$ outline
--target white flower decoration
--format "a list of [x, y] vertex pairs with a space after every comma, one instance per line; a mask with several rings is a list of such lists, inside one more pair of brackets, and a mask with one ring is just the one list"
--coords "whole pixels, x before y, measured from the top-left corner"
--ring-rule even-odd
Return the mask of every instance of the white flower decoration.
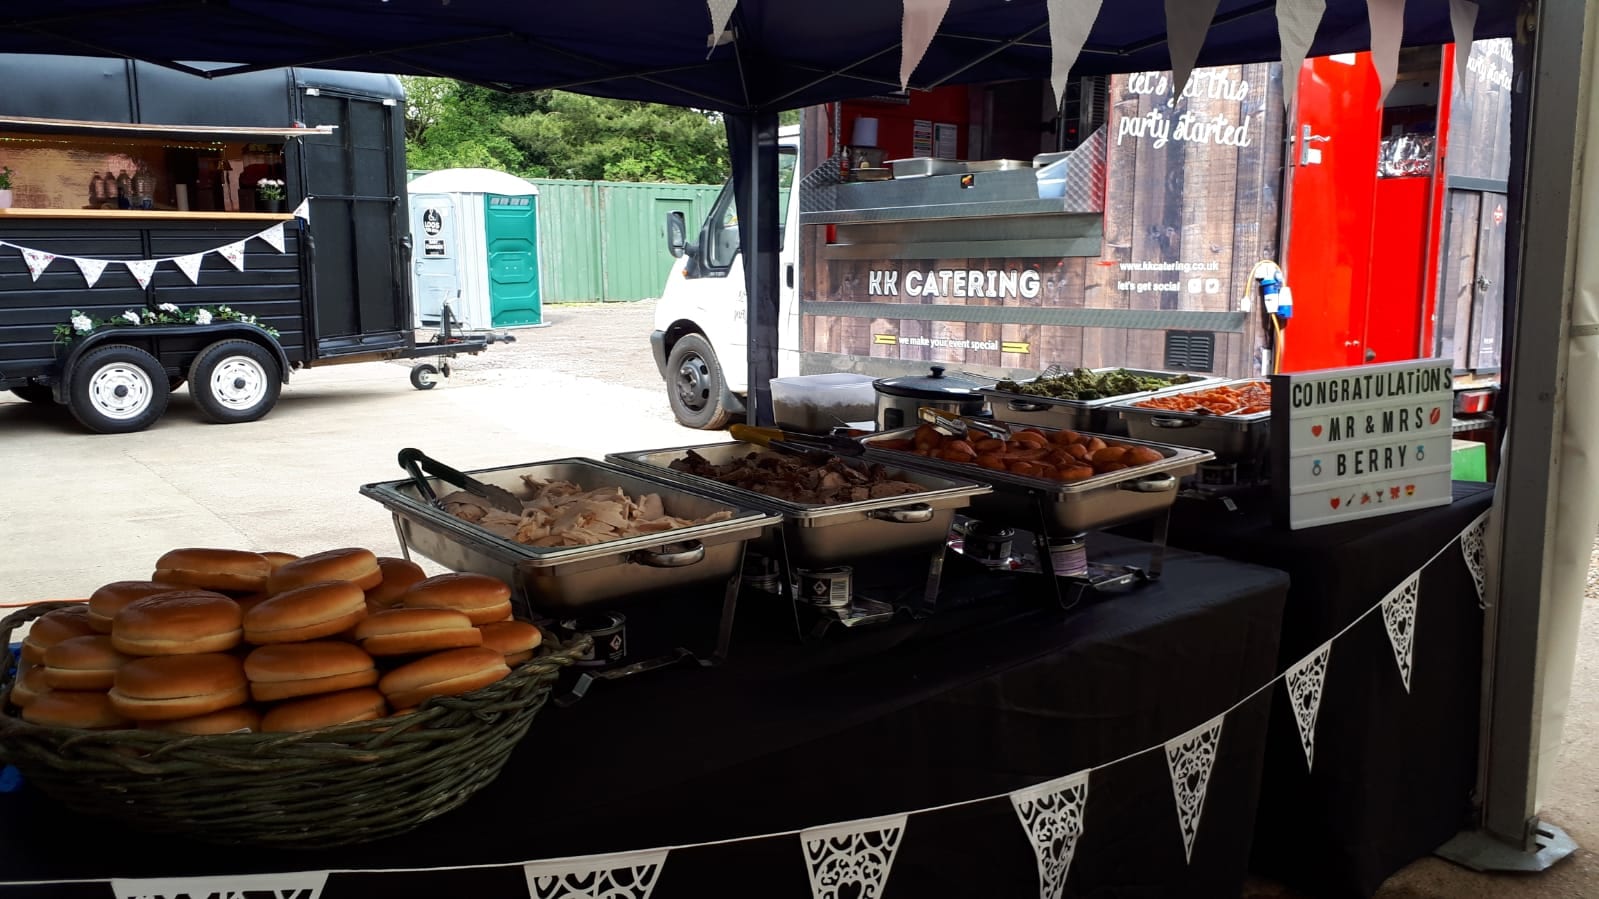
[[85, 333], [93, 330], [93, 322], [87, 315], [78, 314], [71, 317], [71, 325], [74, 330], [79, 333]]
[[199, 325], [207, 325], [211, 323], [212, 319], [211, 313], [207, 310], [203, 309], [198, 309], [195, 314], [195, 323]]
[[179, 307], [171, 303], [163, 303], [158, 307], [161, 311], [173, 314], [178, 314], [180, 311]]
[[122, 314], [122, 318], [133, 324], [137, 325], [141, 322], [141, 318], [139, 312], [132, 310], [127, 310]]

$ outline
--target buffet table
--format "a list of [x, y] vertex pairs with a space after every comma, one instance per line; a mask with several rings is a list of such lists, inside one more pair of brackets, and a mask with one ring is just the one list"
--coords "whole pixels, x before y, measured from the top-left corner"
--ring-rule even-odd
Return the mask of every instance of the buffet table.
[[1464, 824], [1475, 782], [1483, 616], [1472, 577], [1456, 545], [1426, 563], [1492, 505], [1492, 486], [1456, 482], [1452, 506], [1294, 532], [1273, 528], [1267, 495], [1236, 495], [1233, 510], [1219, 500], [1182, 500], [1175, 506], [1170, 533], [1171, 545], [1281, 569], [1292, 577], [1277, 668], [1281, 671], [1318, 647], [1423, 565], [1410, 693], [1402, 688], [1380, 615], [1372, 615], [1341, 638], [1332, 650], [1317, 728], [1314, 770], [1309, 772], [1293, 717], [1283, 699], [1274, 706], [1254, 856], [1255, 870], [1321, 895], [1370, 896], [1389, 875], [1450, 839]]
[[[673, 850], [653, 897], [809, 895], [797, 829], [993, 796], [997, 798], [911, 816], [888, 882], [887, 896], [1037, 895], [1039, 874], [1032, 850], [1005, 793], [1156, 746], [1228, 708], [1276, 675], [1288, 578], [1279, 571], [1185, 552], [1171, 552], [1162, 581], [1066, 613], [1042, 608], [1021, 575], [995, 575], [950, 561], [942, 592], [970, 603], [920, 623], [848, 633], [819, 644], [797, 645], [769, 596], [744, 596], [732, 659], [720, 669], [681, 667], [596, 686], [575, 706], [545, 709], [499, 779], [461, 809], [387, 841], [335, 850], [298, 852], [219, 847], [139, 833], [62, 811], [32, 790], [0, 795], [0, 895], [105, 896], [104, 883], [22, 887], [23, 882], [332, 869], [323, 896], [520, 896], [527, 892], [519, 862], [776, 834], [768, 838]], [[1158, 750], [1096, 772], [1069, 881], [1076, 895], [1238, 895], [1248, 866], [1274, 691], [1267, 690], [1228, 715], [1191, 862], [1186, 864], [1166, 761]], [[1095, 534], [1089, 548], [1096, 561], [1143, 564], [1148, 546]], [[1425, 703], [1411, 704], [1420, 730]], [[1443, 664], [1421, 677], [1444, 678]]]

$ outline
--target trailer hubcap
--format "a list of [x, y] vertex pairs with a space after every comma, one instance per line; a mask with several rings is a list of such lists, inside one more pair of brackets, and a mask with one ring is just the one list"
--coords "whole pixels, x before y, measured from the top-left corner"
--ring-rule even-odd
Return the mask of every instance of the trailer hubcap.
[[138, 367], [121, 363], [115, 363], [103, 367], [94, 372], [90, 379], [88, 394], [91, 403], [96, 411], [107, 418], [117, 420], [125, 420], [139, 417], [149, 406], [152, 399], [152, 384], [146, 373]]
[[676, 387], [679, 398], [685, 407], [695, 411], [702, 409], [708, 403], [710, 391], [710, 373], [708, 364], [699, 355], [691, 354], [684, 357], [679, 368]]
[[264, 399], [267, 389], [267, 376], [262, 366], [252, 358], [242, 356], [224, 358], [213, 370], [210, 380], [212, 396], [223, 406], [236, 410], [251, 410]]

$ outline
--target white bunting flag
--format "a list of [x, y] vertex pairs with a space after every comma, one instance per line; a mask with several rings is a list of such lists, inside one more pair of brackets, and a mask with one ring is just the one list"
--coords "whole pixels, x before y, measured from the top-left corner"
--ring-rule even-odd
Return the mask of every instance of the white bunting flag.
[[80, 258], [73, 259], [89, 287], [93, 287], [107, 266], [107, 262], [103, 260]]
[[279, 223], [255, 235], [281, 253], [285, 251], [285, 234], [283, 225]]
[[669, 850], [660, 849], [639, 852], [592, 856], [525, 863], [523, 867], [530, 899], [648, 899], [657, 884]]
[[1224, 715], [1219, 715], [1202, 725], [1164, 744], [1185, 851], [1185, 858], [1191, 863], [1192, 851], [1201, 819], [1208, 784], [1217, 756]]
[[37, 281], [39, 277], [51, 263], [57, 258], [54, 254], [37, 250], [19, 247], [33, 280]]
[[929, 47], [947, 11], [951, 0], [903, 0], [903, 8], [900, 76], [902, 89], [908, 89], [910, 79]]
[[1046, 0], [1052, 57], [1051, 62], [1051, 82], [1057, 109], [1065, 102], [1065, 89], [1070, 71], [1080, 54], [1100, 11], [1102, 0]]
[[199, 274], [203, 262], [204, 254], [192, 254], [174, 258], [173, 261], [192, 283], [198, 284]]
[[240, 241], [218, 248], [217, 252], [238, 270], [243, 272], [245, 265], [245, 241]]
[[896, 851], [905, 831], [907, 815], [897, 815], [851, 822], [806, 830], [800, 834], [813, 899], [881, 899]]
[[1368, 14], [1371, 39], [1370, 44], [1371, 60], [1378, 76], [1381, 90], [1380, 105], [1394, 85], [1397, 75], [1398, 57], [1403, 35], [1403, 17], [1405, 0], [1367, 0]]
[[185, 897], [239, 897], [262, 894], [300, 899], [319, 899], [329, 876], [327, 870], [279, 873], [157, 878], [112, 878], [111, 885], [115, 899], [181, 899]]
[[1183, 95], [1189, 77], [1198, 57], [1219, 4], [1219, 0], [1165, 0], [1167, 42], [1173, 74], [1173, 93], [1170, 103], [1174, 105]]
[[142, 288], [147, 288], [154, 272], [159, 260], [127, 260], [123, 263]]
[[1285, 683], [1307, 761], [1307, 769], [1313, 769], [1315, 729], [1327, 671], [1332, 644], [1329, 640], [1288, 669], [1285, 675]]
[[310, 202], [308, 197], [299, 203], [293, 211], [293, 215], [309, 224], [310, 218]]
[[1326, 0], [1277, 0], [1276, 7], [1280, 45], [1280, 56], [1283, 66], [1283, 99], [1285, 107], [1290, 107], [1297, 85], [1299, 73], [1326, 9]]
[[1489, 512], [1485, 511], [1460, 534], [1460, 542], [1463, 556], [1476, 588], [1480, 608], [1487, 609], [1485, 586], [1486, 536], [1489, 516]]
[[707, 4], [712, 26], [707, 42], [707, 46], [712, 49], [721, 44], [733, 11], [737, 4], [737, 0], [707, 0]]
[[1474, 38], [1475, 23], [1479, 12], [1478, 4], [1469, 0], [1450, 0], [1450, 16], [1455, 46], [1456, 79], [1457, 83], [1465, 80], [1468, 70], [1468, 62]]
[[1040, 885], [1040, 899], [1060, 899], [1074, 854], [1076, 844], [1084, 829], [1084, 809], [1088, 793], [1090, 770], [1083, 771], [1010, 794], [1011, 801], [1033, 848], [1038, 866]]
[[1384, 625], [1391, 644], [1404, 686], [1408, 694], [1410, 690], [1413, 662], [1413, 653], [1418, 604], [1420, 571], [1413, 573], [1381, 601], [1381, 609]]

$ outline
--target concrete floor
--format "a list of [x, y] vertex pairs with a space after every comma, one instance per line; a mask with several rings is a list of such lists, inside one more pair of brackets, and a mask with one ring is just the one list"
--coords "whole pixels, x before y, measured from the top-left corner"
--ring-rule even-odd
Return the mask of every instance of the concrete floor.
[[[158, 555], [175, 546], [212, 545], [303, 553], [356, 544], [390, 556], [400, 549], [385, 510], [357, 493], [360, 484], [402, 477], [394, 455], [410, 445], [464, 469], [704, 442], [720, 437], [682, 428], [674, 423], [646, 344], [652, 306], [644, 304], [549, 309], [552, 327], [517, 331], [518, 343], [458, 361], [454, 378], [430, 392], [410, 388], [405, 365], [379, 363], [311, 370], [294, 376], [277, 408], [264, 421], [220, 427], [202, 423], [185, 389], [176, 394], [166, 417], [148, 432], [115, 436], [86, 435], [64, 410], [31, 406], [0, 392], [0, 536], [0, 603], [81, 597], [108, 580], [147, 577]], [[1556, 788], [1544, 813], [1585, 847], [1599, 849], [1599, 614], [1584, 619], [1582, 645]], [[1599, 898], [1599, 859], [1587, 848], [1543, 876], [1487, 878], [1434, 859], [1423, 859], [1393, 877], [1378, 895], [1387, 899]], [[1294, 897], [1272, 883], [1251, 883], [1250, 897]]]

